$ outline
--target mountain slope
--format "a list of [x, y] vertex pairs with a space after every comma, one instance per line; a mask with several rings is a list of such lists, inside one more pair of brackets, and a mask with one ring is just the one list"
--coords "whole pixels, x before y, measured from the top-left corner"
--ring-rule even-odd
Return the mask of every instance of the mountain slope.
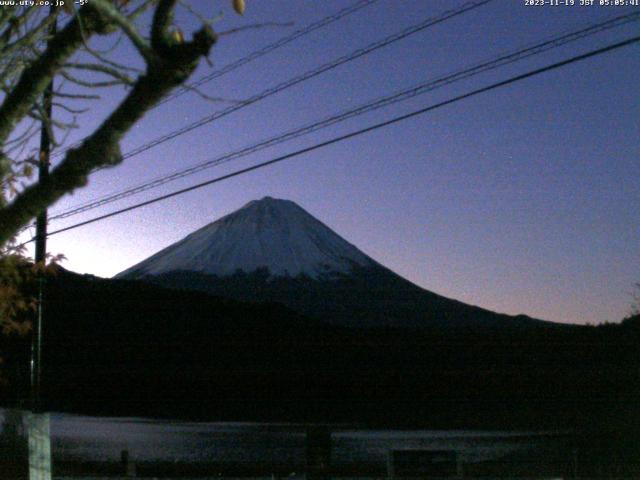
[[293, 202], [266, 197], [249, 203], [240, 209], [202, 228], [116, 276], [123, 279], [138, 279], [173, 288], [198, 290], [243, 301], [276, 301], [300, 313], [329, 323], [353, 327], [468, 328], [513, 328], [544, 323], [524, 316], [513, 317], [499, 314], [438, 295], [414, 285], [373, 260]]
[[223, 276], [235, 274], [238, 270], [252, 272], [260, 268], [268, 268], [272, 275], [295, 277], [302, 274], [315, 278], [328, 274], [348, 272], [353, 265], [366, 266], [376, 265], [374, 261], [309, 214], [293, 202], [266, 197], [261, 200], [250, 202], [240, 209], [200, 229], [142, 262], [115, 276], [119, 278], [132, 278], [183, 270]]
[[330, 279], [314, 279], [304, 276], [297, 278], [270, 276], [266, 269], [247, 274], [243, 272], [228, 276], [218, 276], [186, 271], [176, 271], [141, 278], [146, 282], [177, 289], [202, 291], [215, 295], [241, 301], [278, 302], [299, 313], [331, 324], [360, 328], [377, 328], [381, 327], [433, 329], [458, 329], [482, 331], [531, 327], [556, 324], [533, 319], [522, 315], [515, 317], [494, 312], [447, 298], [421, 288], [382, 267], [356, 267], [347, 275], [336, 275]]

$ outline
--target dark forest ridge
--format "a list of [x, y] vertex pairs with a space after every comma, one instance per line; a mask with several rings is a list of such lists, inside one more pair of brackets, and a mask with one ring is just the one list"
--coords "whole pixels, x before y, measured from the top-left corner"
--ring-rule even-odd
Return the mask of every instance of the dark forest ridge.
[[[416, 330], [393, 328], [355, 329], [319, 322], [274, 303], [248, 303], [211, 296], [203, 292], [179, 291], [137, 281], [109, 280], [62, 271], [49, 283], [47, 324], [44, 330], [43, 397], [48, 410], [80, 413], [239, 421], [291, 421], [360, 422], [371, 425], [441, 428], [569, 428], [591, 422], [619, 425], [637, 420], [638, 363], [637, 348], [640, 338], [637, 320], [606, 327], [564, 326], [536, 323], [515, 328], [435, 328]], [[6, 371], [19, 377], [10, 379], [12, 388], [5, 391], [3, 404], [12, 403], [11, 396], [28, 393], [29, 340], [6, 349], [12, 362]]]

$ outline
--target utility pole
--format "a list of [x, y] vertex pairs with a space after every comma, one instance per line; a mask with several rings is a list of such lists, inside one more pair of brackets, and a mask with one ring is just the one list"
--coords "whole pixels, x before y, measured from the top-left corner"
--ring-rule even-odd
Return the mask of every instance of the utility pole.
[[[42, 412], [41, 389], [41, 372], [43, 316], [45, 309], [45, 294], [46, 280], [44, 268], [46, 263], [47, 211], [46, 209], [36, 217], [35, 261], [39, 268], [37, 276], [38, 286], [38, 298], [37, 311], [32, 333], [31, 368], [31, 412], [27, 417], [28, 455], [28, 480], [51, 480], [52, 471], [50, 429], [50, 418], [48, 414]], [[49, 177], [50, 155], [52, 141], [51, 134], [54, 126], [51, 121], [54, 89], [53, 77], [43, 93], [42, 102], [42, 119], [38, 165], [38, 183], [46, 183]], [[52, 1], [49, 14], [54, 16], [49, 30], [48, 47], [57, 31], [56, 7]]]
[[[32, 334], [31, 369], [31, 408], [34, 413], [39, 413], [41, 406], [40, 392], [41, 388], [41, 362], [42, 340], [42, 325], [45, 302], [45, 284], [46, 280], [43, 270], [39, 268], [38, 279], [38, 297], [36, 317]], [[43, 115], [40, 138], [40, 146], [38, 164], [38, 183], [44, 183], [49, 179], [50, 155], [52, 139], [49, 133], [53, 127], [51, 122], [54, 86], [53, 78], [43, 93]], [[47, 217], [48, 213], [46, 209], [36, 217], [35, 262], [43, 267], [46, 263]], [[49, 29], [49, 38], [47, 45], [57, 32], [57, 19], [54, 19]], [[50, 14], [56, 15], [56, 7], [51, 3]]]

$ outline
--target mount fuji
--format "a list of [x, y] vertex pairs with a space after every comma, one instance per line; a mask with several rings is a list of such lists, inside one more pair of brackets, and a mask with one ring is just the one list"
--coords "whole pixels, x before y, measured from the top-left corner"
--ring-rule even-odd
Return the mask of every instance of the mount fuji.
[[266, 268], [272, 276], [296, 277], [302, 275], [317, 279], [332, 275], [349, 273], [354, 266], [368, 267], [378, 264], [292, 201], [266, 197], [250, 202], [238, 210], [211, 223], [120, 274], [116, 277], [130, 278], [150, 275], [154, 276], [175, 271], [190, 271], [219, 276], [233, 275], [239, 271], [249, 273]]
[[197, 290], [242, 301], [280, 303], [301, 314], [330, 323], [349, 327], [372, 328], [384, 327], [421, 328], [462, 327], [466, 329], [511, 327], [547, 323], [521, 315], [514, 317], [496, 313], [435, 294], [408, 281], [372, 259], [292, 201], [266, 197], [248, 203], [240, 209], [209, 224], [117, 275], [117, 279], [140, 280], [182, 290]]

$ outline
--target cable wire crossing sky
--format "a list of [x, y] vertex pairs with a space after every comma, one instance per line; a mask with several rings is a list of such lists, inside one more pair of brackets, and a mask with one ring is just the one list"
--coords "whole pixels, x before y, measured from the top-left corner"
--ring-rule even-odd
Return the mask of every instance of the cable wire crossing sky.
[[[238, 32], [221, 36], [211, 55], [212, 67], [203, 64], [191, 81], [204, 95], [233, 102], [223, 107], [188, 88], [177, 91], [151, 111], [121, 143], [126, 159], [120, 167], [95, 171], [86, 187], [52, 207], [50, 251], [68, 256], [67, 269], [110, 277], [251, 200], [268, 196], [291, 199], [374, 259], [425, 289], [491, 310], [569, 323], [617, 322], [629, 313], [634, 283], [640, 282], [639, 213], [640, 96], [636, 93], [640, 62], [637, 32], [640, 7], [599, 5], [531, 6], [521, 1], [429, 2], [359, 1], [291, 2], [278, 1], [250, 3], [244, 17], [224, 16], [213, 28]], [[90, 131], [80, 128], [66, 142], [71, 146]], [[114, 91], [100, 102], [113, 105], [122, 93]], [[181, 20], [195, 29], [197, 23], [184, 12]], [[134, 54], [122, 46], [122, 58]], [[240, 28], [263, 23], [264, 28]]]
[[146, 183], [117, 192], [50, 216], [50, 220], [69, 217], [156, 187], [163, 184], [185, 176], [192, 175], [206, 169], [276, 144], [314, 131], [347, 119], [433, 90], [468, 77], [545, 51], [609, 28], [613, 28], [629, 21], [638, 21], [640, 17], [640, 12], [621, 16], [543, 42], [490, 60], [437, 79], [431, 80], [358, 107], [327, 118], [309, 125], [306, 125], [252, 145], [165, 176], [159, 177]]

